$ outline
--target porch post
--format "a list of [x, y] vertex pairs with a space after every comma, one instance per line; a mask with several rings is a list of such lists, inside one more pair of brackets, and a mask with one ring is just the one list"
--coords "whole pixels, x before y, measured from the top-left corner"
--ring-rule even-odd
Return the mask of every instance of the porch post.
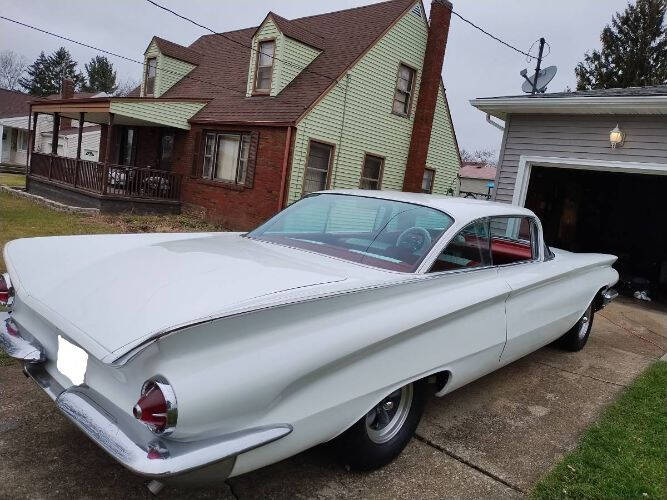
[[34, 151], [36, 140], [37, 127], [38, 119], [38, 112], [32, 112], [32, 104], [30, 104], [30, 113], [32, 117], [32, 127], [29, 133], [28, 158], [27, 170], [27, 174], [30, 174], [31, 168], [31, 162], [32, 154]]
[[75, 166], [74, 187], [78, 186], [77, 185], [79, 174], [80, 162], [82, 139], [82, 132], [84, 121], [84, 117], [85, 113], [80, 111], [79, 116], [79, 125], [78, 129], [77, 150], [75, 162]]
[[56, 111], [53, 116], [52, 138], [51, 149], [51, 154], [49, 158], [49, 162], [48, 179], [50, 180], [52, 176], [53, 157], [57, 154], [57, 150], [59, 134], [60, 122], [60, 114]]
[[59, 136], [60, 114], [61, 113], [55, 112], [53, 116], [54, 116], [53, 121], [52, 135], [51, 154], [57, 154], [58, 140]]
[[2, 138], [4, 126], [1, 123], [0, 126], [0, 163], [2, 163], [3, 145]]
[[102, 194], [106, 194], [107, 190], [109, 167], [110, 154], [112, 137], [113, 137], [114, 113], [109, 113], [108, 125], [107, 132], [105, 152], [104, 158], [104, 162], [102, 184]]

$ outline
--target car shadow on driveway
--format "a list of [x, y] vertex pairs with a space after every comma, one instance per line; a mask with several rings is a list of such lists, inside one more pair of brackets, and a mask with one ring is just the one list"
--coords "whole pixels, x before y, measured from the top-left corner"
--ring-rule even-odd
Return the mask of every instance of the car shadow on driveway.
[[[589, 343], [581, 353], [566, 353], [550, 345], [455, 392], [430, 401], [416, 436], [397, 460], [381, 470], [365, 474], [349, 472], [336, 463], [327, 446], [320, 446], [279, 463], [230, 480], [216, 488], [183, 490], [168, 486], [161, 495], [182, 498], [326, 498], [365, 497], [418, 498], [523, 496], [564, 455], [575, 447], [579, 436], [636, 376], [667, 351], [667, 313], [621, 300], [597, 314]], [[0, 366], [0, 460], [3, 470], [0, 497], [63, 498], [151, 498], [142, 480], [123, 469], [65, 419], [45, 394], [23, 376], [19, 364]]]

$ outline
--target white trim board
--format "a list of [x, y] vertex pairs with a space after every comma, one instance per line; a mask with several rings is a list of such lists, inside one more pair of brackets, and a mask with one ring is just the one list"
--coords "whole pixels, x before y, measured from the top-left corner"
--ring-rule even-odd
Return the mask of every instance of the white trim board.
[[667, 175], [667, 163], [646, 163], [619, 161], [612, 161], [556, 157], [549, 157], [521, 155], [514, 187], [512, 205], [524, 206], [527, 194], [531, 171], [533, 165], [547, 167], [600, 171], [640, 174]]

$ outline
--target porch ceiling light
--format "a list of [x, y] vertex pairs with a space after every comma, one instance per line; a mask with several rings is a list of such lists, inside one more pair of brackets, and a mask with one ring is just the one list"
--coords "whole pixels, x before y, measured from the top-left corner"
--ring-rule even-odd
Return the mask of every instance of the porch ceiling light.
[[621, 130], [617, 124], [615, 128], [611, 130], [609, 138], [612, 148], [622, 147], [625, 139], [625, 133]]

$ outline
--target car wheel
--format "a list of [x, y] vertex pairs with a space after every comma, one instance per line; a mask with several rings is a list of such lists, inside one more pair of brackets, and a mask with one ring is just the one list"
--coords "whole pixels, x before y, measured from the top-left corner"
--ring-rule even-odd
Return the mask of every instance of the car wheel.
[[355, 470], [371, 470], [379, 468], [389, 463], [397, 457], [405, 447], [413, 436], [422, 415], [426, 399], [427, 385], [424, 381], [418, 381], [409, 384], [389, 394], [364, 416], [338, 438], [337, 443], [340, 457], [344, 464]]
[[586, 310], [583, 315], [575, 325], [565, 334], [559, 339], [559, 343], [562, 348], [568, 351], [575, 352], [580, 350], [585, 346], [590, 335], [594, 314], [593, 308], [591, 303]]

